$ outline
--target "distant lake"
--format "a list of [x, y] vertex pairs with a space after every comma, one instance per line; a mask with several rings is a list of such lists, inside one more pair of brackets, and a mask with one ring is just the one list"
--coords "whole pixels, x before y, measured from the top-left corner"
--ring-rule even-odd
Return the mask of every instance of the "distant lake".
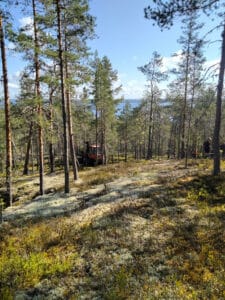
[[122, 110], [126, 103], [129, 103], [131, 106], [131, 108], [134, 108], [140, 105], [141, 101], [141, 99], [125, 99], [118, 105], [118, 109], [121, 110]]
[[[132, 106], [130, 107], [133, 108], [138, 107], [141, 103], [143, 99], [124, 99], [118, 106], [118, 110], [121, 111], [127, 102], [128, 103]], [[169, 102], [170, 103], [167, 98], [164, 98], [160, 99], [160, 105], [166, 107], [164, 106], [168, 106]]]

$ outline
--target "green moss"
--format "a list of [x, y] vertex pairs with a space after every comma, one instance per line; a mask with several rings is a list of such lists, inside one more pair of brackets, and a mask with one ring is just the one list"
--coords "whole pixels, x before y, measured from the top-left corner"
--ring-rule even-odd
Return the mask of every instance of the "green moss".
[[[15, 235], [11, 233], [9, 236], [4, 236], [3, 240], [0, 244], [0, 249], [1, 253], [0, 260], [1, 280], [0, 291], [0, 299], [4, 299], [10, 298], [16, 290], [32, 287], [44, 278], [49, 278], [61, 275], [69, 271], [73, 266], [74, 262], [78, 256], [76, 251], [70, 248], [70, 250], [62, 249], [59, 240], [53, 247], [53, 234], [48, 231], [46, 224], [42, 224], [39, 226], [33, 226], [28, 229], [18, 229]], [[55, 236], [57, 234], [52, 227], [51, 229], [54, 233]]]

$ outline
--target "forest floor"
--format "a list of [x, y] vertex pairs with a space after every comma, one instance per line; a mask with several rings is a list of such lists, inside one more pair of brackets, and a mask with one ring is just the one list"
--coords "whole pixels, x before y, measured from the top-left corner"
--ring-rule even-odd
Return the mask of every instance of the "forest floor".
[[31, 176], [17, 180], [16, 186], [17, 194], [17, 203], [3, 211], [3, 222], [0, 227], [0, 299], [97, 299], [225, 299], [225, 174], [216, 177], [211, 176], [212, 164], [210, 160], [191, 160], [187, 169], [182, 161], [170, 160], [153, 160], [115, 164], [84, 169], [80, 173], [80, 179], [75, 183], [71, 182], [71, 191], [67, 196], [63, 192], [63, 174], [45, 175], [45, 188], [48, 194], [38, 197], [38, 177]]

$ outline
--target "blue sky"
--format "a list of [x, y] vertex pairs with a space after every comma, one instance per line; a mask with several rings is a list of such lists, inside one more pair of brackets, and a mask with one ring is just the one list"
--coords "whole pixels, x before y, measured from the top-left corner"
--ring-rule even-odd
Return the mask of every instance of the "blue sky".
[[180, 31], [179, 26], [175, 26], [172, 31], [167, 31], [161, 32], [157, 26], [153, 26], [152, 23], [144, 18], [144, 7], [148, 5], [150, 1], [130, 0], [90, 0], [91, 13], [97, 18], [96, 23], [97, 23], [96, 32], [99, 38], [90, 43], [93, 49], [97, 49], [100, 56], [107, 55], [110, 60], [114, 69], [118, 70], [119, 79], [123, 86], [123, 91], [125, 98], [141, 98], [145, 87], [146, 81], [144, 76], [141, 72], [137, 70], [137, 67], [146, 64], [150, 59], [153, 52], [157, 50], [162, 56], [169, 56], [178, 49], [176, 41]]
[[[136, 68], [145, 64], [151, 59], [153, 51], [157, 51], [164, 58], [164, 62], [168, 67], [172, 65], [174, 61], [171, 57], [172, 54], [180, 50], [180, 46], [177, 41], [181, 34], [181, 22], [178, 18], [174, 23], [174, 26], [169, 30], [165, 30], [161, 31], [157, 26], [153, 26], [153, 22], [144, 18], [144, 7], [146, 7], [153, 1], [147, 0], [90, 0], [91, 13], [97, 18], [96, 23], [97, 23], [96, 32], [99, 38], [89, 43], [93, 49], [97, 49], [100, 56], [104, 55], [108, 56], [113, 66], [118, 72], [120, 82], [123, 86], [122, 94], [127, 98], [139, 98], [143, 97], [143, 93], [146, 88], [146, 77], [140, 72]], [[207, 56], [208, 64], [213, 63], [218, 59], [220, 52], [220, 43], [215, 42], [207, 46], [205, 55]], [[202, 34], [204, 35], [213, 26], [208, 18], [203, 18], [207, 25]], [[218, 32], [214, 32], [211, 40], [218, 40]]]
[[[159, 52], [164, 59], [165, 68], [171, 66], [174, 62], [170, 55], [180, 50], [180, 45], [176, 42], [181, 34], [181, 24], [178, 19], [172, 28], [168, 30], [161, 31], [157, 26], [153, 26], [152, 21], [144, 19], [144, 7], [148, 6], [152, 1], [148, 0], [90, 0], [90, 13], [96, 17], [96, 33], [98, 37], [94, 40], [89, 42], [89, 45], [93, 51], [97, 50], [100, 57], [106, 55], [110, 60], [114, 70], [118, 70], [118, 84], [122, 84], [123, 88], [121, 94], [127, 99], [138, 99], [142, 98], [146, 87], [146, 77], [136, 68], [149, 62], [154, 51]], [[11, 98], [15, 96], [18, 90], [18, 86], [17, 79], [23, 65], [20, 58], [16, 55], [8, 53], [8, 62]], [[208, 64], [212, 63], [218, 59], [220, 52], [220, 43], [216, 42], [206, 46], [206, 55], [208, 60]], [[209, 30], [212, 26], [208, 19], [204, 18], [208, 23], [206, 29], [203, 30], [203, 34]], [[219, 32], [214, 32], [212, 40], [219, 40]], [[17, 23], [25, 22], [24, 16], [18, 16]]]

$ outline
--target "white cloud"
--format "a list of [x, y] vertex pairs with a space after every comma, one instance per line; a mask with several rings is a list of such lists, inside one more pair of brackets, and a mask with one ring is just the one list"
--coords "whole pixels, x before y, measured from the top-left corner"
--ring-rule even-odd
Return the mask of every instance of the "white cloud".
[[29, 16], [28, 17], [24, 17], [20, 19], [19, 20], [20, 25], [21, 27], [25, 27], [27, 28], [26, 33], [29, 35], [33, 35], [33, 18]]
[[17, 71], [11, 74], [9, 74], [9, 79], [10, 83], [12, 81], [16, 82], [14, 81], [18, 82], [20, 80], [21, 72], [22, 71]]
[[219, 64], [219, 59], [212, 59], [214, 60], [209, 60], [205, 62], [203, 67], [204, 69], [205, 70], [203, 75], [205, 79], [205, 81], [215, 84], [218, 80]]
[[10, 50], [14, 50], [16, 47], [14, 43], [13, 42], [9, 42], [7, 45], [7, 48]]
[[[169, 57], [163, 57], [163, 66], [162, 71], [167, 71], [172, 69], [178, 66], [176, 65], [181, 61], [182, 57], [182, 50], [178, 50], [173, 56]], [[219, 68], [219, 59], [215, 59], [213, 60], [209, 60], [205, 62], [203, 66], [205, 70], [206, 69], [210, 68], [214, 69]]]
[[125, 99], [139, 99], [143, 97], [143, 93], [146, 88], [146, 82], [141, 80], [132, 79], [130, 80], [124, 80], [122, 83], [121, 81], [122, 87], [121, 95], [123, 95]]
[[18, 79], [20, 79], [21, 73], [21, 71], [17, 71], [14, 73], [14, 77]]
[[[137, 75], [133, 75], [137, 77], [135, 79], [131, 78], [130, 74], [123, 72], [125, 73], [119, 73], [118, 76], [118, 80], [116, 83], [115, 87], [121, 85], [122, 85], [122, 89], [120, 93], [120, 96], [124, 96], [125, 99], [142, 99], [147, 88], [147, 81], [145, 76], [140, 73]], [[176, 55], [169, 57], [163, 57], [163, 64], [162, 71], [167, 71], [177, 67], [177, 65], [180, 61], [182, 57], [182, 51], [180, 50], [176, 52]], [[215, 66], [211, 68], [210, 68], [207, 74], [208, 75], [210, 75], [212, 71], [216, 69], [216, 67], [218, 68], [219, 59], [216, 59], [208, 61], [204, 64], [204, 69], [206, 69], [210, 67], [211, 66]], [[171, 79], [171, 77], [166, 81], [160, 83], [160, 87], [162, 90], [162, 97], [165, 97], [168, 83]], [[214, 78], [208, 78], [211, 80]]]
[[[123, 95], [125, 99], [142, 99], [147, 88], [147, 81], [145, 76], [140, 73], [139, 72], [138, 78], [134, 79], [130, 78], [130, 75], [126, 73], [119, 73], [118, 76], [117, 86], [121, 84], [122, 84], [122, 90], [120, 94], [122, 97]], [[176, 52], [176, 55], [169, 57], [163, 57], [163, 64], [162, 71], [164, 72], [176, 67], [180, 60], [181, 60], [182, 52], [181, 50], [180, 50]], [[168, 82], [167, 83], [163, 82], [160, 86], [164, 89], [165, 89]], [[134, 56], [133, 59], [138, 59], [138, 57]]]
[[24, 17], [20, 19], [19, 18], [19, 22], [22, 28], [23, 27], [28, 25], [32, 25], [33, 23], [33, 18], [30, 16], [26, 17]]
[[19, 89], [19, 85], [15, 83], [9, 82], [9, 88], [14, 89]]
[[162, 60], [163, 65], [162, 70], [164, 72], [172, 69], [176, 67], [177, 67], [177, 65], [180, 61], [182, 57], [182, 50], [178, 50], [173, 56], [167, 57], [163, 57]]
[[118, 73], [118, 80], [120, 83], [122, 79], [126, 79], [127, 77], [127, 73]]
[[11, 74], [9, 74], [9, 83], [10, 95], [13, 99], [14, 98], [16, 97], [18, 93], [20, 88], [19, 83], [19, 81], [21, 73], [20, 71], [17, 71]]
[[204, 64], [204, 68], [208, 69], [209, 68], [218, 69], [219, 67], [219, 59], [213, 59], [215, 60], [210, 60], [205, 62]]

